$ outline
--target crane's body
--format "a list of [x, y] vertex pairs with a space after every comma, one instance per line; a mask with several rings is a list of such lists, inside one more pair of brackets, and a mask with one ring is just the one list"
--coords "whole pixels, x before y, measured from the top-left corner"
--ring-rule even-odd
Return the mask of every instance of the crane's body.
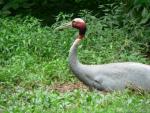
[[136, 88], [142, 89], [148, 91], [150, 91], [150, 66], [145, 64], [137, 63], [133, 62], [113, 63], [97, 65], [87, 65], [80, 63], [80, 62], [77, 57], [77, 49], [78, 45], [80, 42], [84, 37], [86, 31], [86, 27], [85, 23], [82, 19], [78, 18], [77, 18], [72, 21], [71, 26], [75, 28], [79, 29], [79, 35], [75, 41], [74, 42], [70, 49], [69, 56], [69, 64], [70, 68], [76, 77], [80, 80], [85, 84], [91, 88], [95, 88], [99, 90], [104, 90], [108, 91], [121, 90], [125, 89], [127, 86], [131, 85], [131, 87]]
[[150, 90], [150, 66], [144, 64], [132, 62], [115, 63], [96, 65], [87, 65], [80, 63], [77, 57], [77, 49], [79, 42], [80, 44], [81, 39], [77, 38], [79, 39], [76, 39], [71, 48], [70, 51], [69, 57], [69, 61], [70, 67], [72, 71], [76, 76], [76, 77], [91, 88], [95, 88], [99, 90], [105, 90], [109, 91], [118, 90], [122, 90], [126, 88], [127, 86], [131, 85], [134, 87], [139, 88], [145, 90]]

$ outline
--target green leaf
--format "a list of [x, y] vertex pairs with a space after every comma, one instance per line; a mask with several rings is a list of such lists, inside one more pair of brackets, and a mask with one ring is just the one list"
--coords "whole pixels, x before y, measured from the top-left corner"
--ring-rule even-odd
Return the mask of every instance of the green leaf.
[[147, 8], [144, 8], [142, 12], [142, 17], [147, 17], [148, 13], [148, 12]]
[[146, 17], [142, 18], [142, 19], [140, 23], [141, 24], [145, 24], [150, 18], [150, 14], [146, 15]]
[[0, 15], [8, 15], [12, 13], [8, 10], [3, 10], [5, 11], [0, 11]]

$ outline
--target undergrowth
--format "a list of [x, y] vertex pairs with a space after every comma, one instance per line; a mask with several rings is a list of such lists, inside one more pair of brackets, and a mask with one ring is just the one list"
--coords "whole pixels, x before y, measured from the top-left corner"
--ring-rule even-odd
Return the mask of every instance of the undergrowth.
[[[70, 113], [93, 112], [120, 112], [148, 112], [150, 106], [149, 94], [140, 96], [135, 94], [132, 95], [128, 92], [119, 92], [105, 95], [94, 92], [90, 92], [79, 90], [62, 94], [58, 92], [50, 91], [46, 87], [56, 82], [76, 82], [77, 80], [70, 71], [68, 67], [68, 59], [67, 59], [70, 46], [74, 40], [76, 35], [73, 35], [78, 31], [69, 29], [59, 32], [54, 30], [59, 24], [65, 21], [71, 20], [71, 17], [66, 20], [65, 17], [63, 20], [59, 21], [52, 26], [40, 26], [40, 20], [33, 17], [27, 16], [25, 17], [17, 16], [15, 17], [5, 17], [0, 19], [0, 94], [0, 108], [4, 109], [8, 112], [18, 113], [19, 112], [33, 112], [37, 113], [44, 112], [66, 112]], [[109, 24], [107, 24], [107, 18], [97, 18], [89, 13], [84, 11], [79, 14], [86, 20], [88, 29], [85, 39], [82, 42], [79, 47], [78, 56], [81, 61], [86, 64], [100, 64], [114, 62], [134, 61], [149, 64], [150, 62], [146, 57], [146, 52], [143, 51], [147, 49], [148, 39], [143, 27], [139, 27], [133, 26], [132, 33], [128, 32], [127, 26], [121, 27], [113, 27]], [[135, 37], [134, 38], [137, 29], [143, 34]]]

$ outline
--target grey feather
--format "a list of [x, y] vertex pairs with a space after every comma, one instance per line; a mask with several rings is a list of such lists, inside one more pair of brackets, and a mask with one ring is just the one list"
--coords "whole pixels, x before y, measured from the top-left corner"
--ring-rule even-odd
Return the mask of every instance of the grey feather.
[[77, 49], [78, 45], [81, 40], [82, 39], [76, 39], [71, 48], [70, 47], [69, 60], [69, 64], [72, 71], [76, 76], [79, 80], [80, 80], [85, 84], [91, 88], [95, 88], [99, 90], [105, 90], [109, 91], [118, 90], [122, 90], [126, 88], [129, 84], [132, 84], [137, 87], [141, 89], [150, 91], [150, 66], [144, 64], [132, 62], [115, 63], [96, 65], [85, 65], [79, 62], [78, 58], [77, 57]]

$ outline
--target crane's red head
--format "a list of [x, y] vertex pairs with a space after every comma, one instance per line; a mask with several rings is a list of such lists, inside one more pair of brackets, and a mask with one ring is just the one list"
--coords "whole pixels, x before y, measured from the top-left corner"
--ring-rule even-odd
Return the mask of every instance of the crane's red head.
[[68, 23], [66, 23], [62, 25], [61, 26], [56, 28], [55, 30], [61, 30], [68, 27], [72, 27], [78, 29], [79, 29], [79, 37], [80, 39], [83, 38], [86, 32], [86, 23], [80, 18], [75, 18], [75, 19]]
[[72, 27], [78, 29], [79, 29], [79, 34], [80, 36], [84, 36], [86, 32], [86, 23], [80, 18], [75, 18], [72, 22]]

